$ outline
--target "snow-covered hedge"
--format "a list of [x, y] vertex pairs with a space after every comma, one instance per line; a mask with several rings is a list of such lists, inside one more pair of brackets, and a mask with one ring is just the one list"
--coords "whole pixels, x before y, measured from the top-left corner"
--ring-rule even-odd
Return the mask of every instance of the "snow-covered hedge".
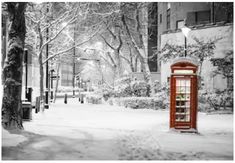
[[102, 95], [101, 94], [97, 94], [89, 93], [91, 94], [86, 94], [86, 101], [87, 103], [96, 104], [101, 104], [102, 102]]
[[109, 104], [114, 105], [129, 107], [135, 109], [166, 109], [170, 106], [166, 104], [160, 98], [152, 97], [124, 97], [122, 98], [112, 98], [108, 100]]
[[132, 96], [139, 97], [149, 97], [150, 95], [150, 85], [145, 82], [146, 81], [142, 81], [134, 80], [134, 81], [129, 77], [123, 77], [125, 78], [121, 78], [116, 81], [115, 82], [115, 86], [113, 89], [106, 87], [102, 88], [103, 96], [106, 102], [110, 97], [119, 97], [117, 98], [124, 97], [134, 97]]
[[129, 97], [133, 96], [140, 97], [146, 97], [150, 96], [150, 85], [148, 84], [144, 81], [140, 81], [136, 80], [135, 81], [127, 80], [128, 79], [124, 80], [117, 85], [115, 86], [113, 94], [114, 92], [114, 97]]

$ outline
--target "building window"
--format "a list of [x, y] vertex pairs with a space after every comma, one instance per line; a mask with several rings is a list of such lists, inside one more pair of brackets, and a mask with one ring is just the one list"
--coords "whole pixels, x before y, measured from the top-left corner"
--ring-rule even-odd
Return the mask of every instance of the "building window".
[[200, 11], [196, 12], [191, 12], [187, 13], [187, 25], [189, 25], [190, 27], [190, 25], [205, 24], [210, 22], [210, 11]]
[[162, 23], [162, 14], [160, 14], [160, 18], [158, 19], [160, 19], [160, 23]]
[[176, 22], [176, 29], [182, 29], [180, 28], [184, 27], [184, 20], [179, 20], [177, 21]]
[[167, 29], [170, 29], [170, 9], [168, 9], [167, 12]]

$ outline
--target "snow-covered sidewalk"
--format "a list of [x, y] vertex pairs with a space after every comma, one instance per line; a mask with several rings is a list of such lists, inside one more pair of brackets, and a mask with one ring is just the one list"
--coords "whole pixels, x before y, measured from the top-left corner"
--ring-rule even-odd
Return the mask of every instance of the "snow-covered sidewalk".
[[[127, 108], [107, 105], [80, 104], [76, 99], [68, 99], [68, 104], [64, 104], [62, 100], [58, 101], [56, 104], [52, 104], [48, 110], [43, 113], [33, 114], [33, 121], [23, 123], [25, 130], [22, 134], [25, 140], [16, 146], [3, 143], [2, 154], [3, 159], [32, 160], [149, 160], [209, 160], [233, 160], [233, 115], [229, 114], [219, 115], [209, 115], [202, 113], [198, 113], [198, 129], [200, 134], [178, 133], [169, 130], [169, 111], [159, 110], [151, 110], [143, 109], [135, 110]], [[8, 139], [3, 137], [3, 142]]]

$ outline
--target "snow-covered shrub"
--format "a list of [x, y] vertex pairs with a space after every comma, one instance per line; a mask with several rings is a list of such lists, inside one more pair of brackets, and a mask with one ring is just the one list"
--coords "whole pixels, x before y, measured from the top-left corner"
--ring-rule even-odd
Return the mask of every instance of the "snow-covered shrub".
[[153, 83], [153, 93], [157, 93], [157, 92], [161, 91], [162, 87], [161, 88], [161, 83], [157, 80], [156, 79]]
[[122, 84], [126, 85], [124, 84], [130, 84], [132, 80], [130, 77], [123, 77], [121, 78], [120, 78], [116, 80], [115, 79], [114, 85], [117, 85], [115, 86], [120, 85], [124, 85]]
[[170, 101], [169, 100], [170, 98], [169, 85], [167, 84], [161, 86], [160, 83], [156, 82], [156, 84], [155, 82], [156, 86], [154, 86], [155, 92], [152, 96], [158, 100], [159, 102], [158, 101], [158, 106], [164, 109], [167, 108], [169, 108]]
[[128, 107], [134, 109], [165, 109], [168, 107], [162, 107], [162, 101], [161, 101], [155, 97], [124, 97], [122, 98], [113, 98], [109, 100], [109, 104], [121, 106]]
[[227, 108], [231, 108], [229, 109], [233, 110], [233, 91], [231, 90], [227, 90], [221, 91], [217, 90], [214, 92], [210, 91], [200, 90], [199, 93], [199, 110], [202, 111], [209, 111], [226, 110]]
[[132, 96], [132, 92], [131, 85], [129, 84], [121, 84], [117, 86], [114, 88], [115, 95], [114, 93], [115, 98], [116, 97], [128, 97]]
[[86, 96], [86, 100], [88, 103], [95, 104], [101, 104], [102, 102], [102, 94], [100, 94], [96, 92], [95, 93], [93, 92], [89, 92], [91, 93], [86, 93], [85, 96]]
[[141, 97], [149, 97], [150, 95], [150, 84], [149, 84], [144, 81], [133, 81], [132, 83], [131, 81], [131, 86], [133, 93], [134, 96]]
[[162, 90], [162, 91], [156, 93], [156, 95], [155, 93], [153, 97], [156, 99], [157, 99], [158, 103], [158, 106], [163, 109], [169, 108], [170, 100], [169, 102], [170, 96], [166, 93], [168, 92]]
[[106, 87], [103, 87], [102, 90], [102, 94], [105, 101], [107, 101], [110, 97], [114, 96], [114, 90]]

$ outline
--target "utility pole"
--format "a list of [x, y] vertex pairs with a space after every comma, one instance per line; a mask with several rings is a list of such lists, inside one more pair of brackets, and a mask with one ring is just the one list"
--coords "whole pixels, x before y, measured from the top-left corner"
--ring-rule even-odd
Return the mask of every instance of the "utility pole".
[[[48, 109], [49, 109], [49, 105], [48, 100], [49, 96], [48, 98], [48, 93], [49, 89], [48, 91], [49, 85], [48, 79], [49, 81], [48, 74], [49, 76], [48, 72], [49, 74], [48, 69], [48, 60], [46, 63], [46, 83], [45, 98], [45, 108]], [[49, 29], [47, 26], [46, 31], [46, 41], [48, 41], [49, 37]], [[46, 48], [46, 58], [48, 58], [48, 54], [49, 46], [47, 43]], [[47, 3], [47, 16], [49, 12], [49, 3]], [[48, 22], [48, 16], [47, 18], [47, 24]]]

